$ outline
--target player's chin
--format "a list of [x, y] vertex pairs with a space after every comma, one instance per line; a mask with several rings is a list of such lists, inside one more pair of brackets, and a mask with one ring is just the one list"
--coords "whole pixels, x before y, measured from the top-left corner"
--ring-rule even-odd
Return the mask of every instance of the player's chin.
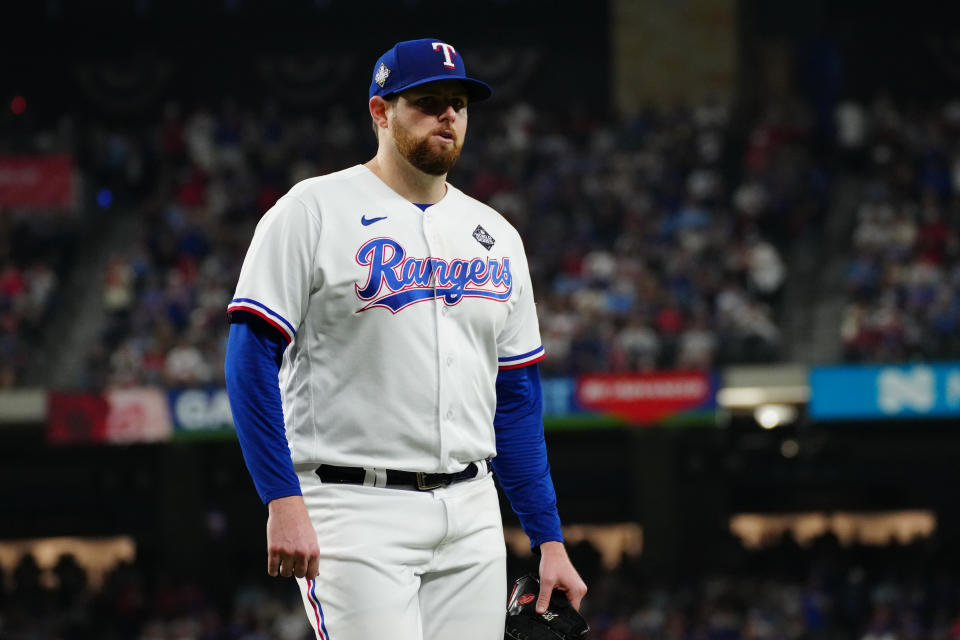
[[432, 175], [443, 175], [449, 172], [456, 162], [459, 157], [459, 148], [448, 148], [440, 150], [436, 149], [428, 149], [421, 145], [414, 152], [409, 159], [413, 165], [423, 172]]
[[444, 138], [439, 136], [431, 136], [427, 142], [431, 155], [435, 155], [439, 158], [449, 159], [450, 162], [454, 162], [459, 157], [462, 145], [455, 139]]

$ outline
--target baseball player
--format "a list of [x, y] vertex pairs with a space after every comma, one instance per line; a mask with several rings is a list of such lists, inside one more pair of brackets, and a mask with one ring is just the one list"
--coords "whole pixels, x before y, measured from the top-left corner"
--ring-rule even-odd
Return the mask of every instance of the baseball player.
[[228, 313], [231, 324], [225, 365], [228, 390], [243, 454], [261, 499], [267, 506], [267, 573], [298, 578], [306, 610], [318, 640], [503, 639], [506, 596], [505, 551], [494, 472], [540, 557], [539, 610], [545, 611], [554, 590], [562, 590], [576, 608], [587, 590], [565, 552], [543, 437], [538, 362], [543, 356], [528, 268], [520, 236], [500, 214], [448, 184], [444, 178], [459, 156], [467, 129], [468, 105], [492, 94], [487, 84], [467, 76], [460, 52], [448, 43], [431, 38], [398, 43], [375, 62], [368, 107], [378, 139], [378, 152], [368, 163], [298, 183], [263, 216], [252, 239]]

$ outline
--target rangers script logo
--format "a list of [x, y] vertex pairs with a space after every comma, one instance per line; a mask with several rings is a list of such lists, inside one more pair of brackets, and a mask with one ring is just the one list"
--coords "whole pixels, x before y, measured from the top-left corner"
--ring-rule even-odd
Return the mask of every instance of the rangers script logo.
[[464, 297], [484, 298], [496, 301], [507, 301], [512, 293], [512, 277], [509, 257], [500, 259], [482, 258], [445, 260], [431, 257], [423, 258], [407, 257], [404, 248], [392, 238], [375, 238], [362, 245], [356, 255], [356, 263], [368, 267], [368, 276], [365, 285], [355, 285], [356, 292], [361, 301], [370, 302], [357, 313], [375, 307], [384, 307], [395, 313], [414, 303], [441, 298], [447, 306], [457, 305]]

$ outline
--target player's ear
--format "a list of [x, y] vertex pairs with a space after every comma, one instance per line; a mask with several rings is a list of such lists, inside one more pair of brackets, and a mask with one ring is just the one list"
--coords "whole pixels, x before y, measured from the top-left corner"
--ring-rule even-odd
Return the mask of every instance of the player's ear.
[[372, 96], [369, 101], [369, 109], [375, 128], [381, 128], [386, 129], [388, 125], [388, 118], [387, 113], [390, 106], [390, 102], [382, 97], [378, 96]]

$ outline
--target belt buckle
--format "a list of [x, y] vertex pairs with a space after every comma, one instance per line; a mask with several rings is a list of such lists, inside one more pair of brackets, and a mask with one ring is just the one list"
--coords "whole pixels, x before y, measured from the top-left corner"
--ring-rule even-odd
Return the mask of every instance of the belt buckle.
[[443, 482], [436, 482], [428, 483], [426, 479], [427, 473], [423, 472], [416, 472], [416, 485], [418, 490], [423, 491], [431, 490], [443, 487]]

